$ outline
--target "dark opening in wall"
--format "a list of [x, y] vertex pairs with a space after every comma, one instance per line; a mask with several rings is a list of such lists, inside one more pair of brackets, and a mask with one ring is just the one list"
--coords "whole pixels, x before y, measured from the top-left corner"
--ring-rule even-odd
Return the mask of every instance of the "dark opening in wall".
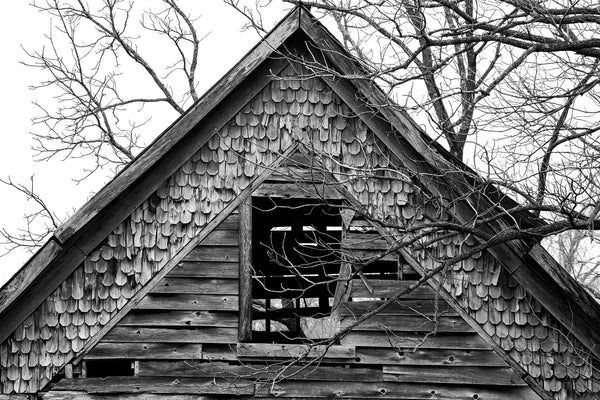
[[254, 342], [301, 342], [330, 336], [337, 328], [336, 321], [329, 318], [341, 265], [340, 247], [342, 232], [342, 224], [338, 205], [310, 199], [276, 199], [257, 197], [253, 199], [252, 229], [253, 235], [252, 252], [253, 256], [252, 297], [252, 337]]
[[110, 376], [134, 376], [133, 360], [91, 360], [87, 362], [87, 377], [98, 377], [102, 378]]

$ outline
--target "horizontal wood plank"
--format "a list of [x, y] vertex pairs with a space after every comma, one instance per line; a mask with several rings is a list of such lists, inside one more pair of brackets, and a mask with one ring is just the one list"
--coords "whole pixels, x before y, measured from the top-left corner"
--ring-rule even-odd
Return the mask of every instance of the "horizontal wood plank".
[[[416, 315], [406, 316], [375, 315], [354, 328], [353, 331], [380, 331], [405, 332], [431, 332], [435, 329], [439, 333], [465, 333], [474, 332], [472, 328], [460, 317], [453, 317], [441, 316], [435, 319]], [[356, 321], [356, 318], [352, 317], [343, 317], [341, 324], [342, 327], [352, 326]]]
[[94, 360], [99, 359], [136, 359], [140, 360], [147, 359], [173, 359], [177, 360], [184, 359], [200, 359], [202, 356], [203, 348], [202, 344], [188, 343], [149, 343], [145, 342], [123, 343], [115, 343], [99, 342], [84, 359]]
[[185, 261], [178, 264], [167, 276], [170, 277], [186, 277], [209, 278], [233, 278], [237, 279], [239, 276], [239, 264], [236, 262], [193, 262]]
[[341, 339], [341, 345], [352, 346], [377, 347], [384, 348], [389, 347], [408, 350], [415, 349], [474, 349], [488, 350], [491, 347], [477, 334], [446, 334], [430, 335], [426, 337], [427, 333], [421, 333], [417, 334], [402, 332], [353, 332]]
[[388, 346], [387, 348], [379, 348], [357, 347], [354, 363], [359, 364], [394, 365], [446, 366], [484, 366], [503, 367], [507, 364], [491, 350], [469, 350], [447, 349], [434, 349], [400, 350], [394, 349]]
[[282, 381], [272, 386], [268, 385], [257, 387], [257, 396], [284, 398], [322, 398], [375, 399], [422, 400], [446, 400], [469, 399], [502, 400], [510, 399], [529, 400], [539, 400], [539, 397], [531, 389], [523, 387], [505, 387], [493, 389], [477, 387], [471, 387], [464, 385], [412, 384], [385, 382], [380, 383], [350, 382], [314, 382]]
[[227, 327], [237, 327], [239, 322], [237, 313], [231, 312], [189, 311], [185, 310], [171, 310], [165, 311], [143, 310], [133, 310], [119, 322], [119, 326], [153, 326], [157, 327], [176, 326], [204, 326]]
[[42, 395], [41, 399], [48, 400], [216, 400], [220, 398], [210, 395], [188, 394], [160, 394], [140, 393], [136, 394], [130, 393], [122, 393], [110, 395], [100, 394], [91, 394], [78, 391], [51, 391]]
[[[383, 251], [379, 250], [372, 250], [348, 248], [343, 248], [342, 253], [347, 260], [352, 263], [368, 262], [372, 261], [377, 261], [398, 262], [399, 258], [398, 254], [396, 253], [383, 254]], [[365, 271], [368, 272], [369, 270], [368, 266]]]
[[86, 393], [149, 393], [198, 394], [233, 395], [237, 396], [254, 394], [254, 381], [235, 380], [237, 382], [222, 380], [191, 378], [166, 378], [154, 377], [150, 378], [142, 377], [107, 377], [105, 378], [96, 378], [64, 379], [57, 383], [53, 388], [55, 392], [63, 390], [68, 391], [80, 391]]
[[385, 381], [413, 383], [437, 383], [458, 384], [483, 386], [526, 386], [526, 383], [515, 374], [513, 370], [508, 367], [499, 368], [497, 367], [463, 367], [459, 366], [451, 367], [434, 367], [430, 366], [426, 367], [406, 366], [383, 366], [383, 376]]
[[281, 344], [259, 343], [239, 343], [237, 346], [237, 355], [241, 358], [296, 358], [300, 357], [313, 358], [340, 359], [354, 359], [356, 355], [354, 346], [336, 345], [327, 348], [324, 346], [312, 346], [300, 344]]
[[138, 341], [152, 343], [235, 343], [237, 340], [237, 328], [204, 327], [185, 329], [163, 328], [133, 327], [127, 327], [117, 326], [110, 331], [102, 340], [104, 342], [136, 342]]
[[201, 241], [198, 245], [203, 247], [210, 246], [238, 246], [238, 234], [237, 230], [228, 229], [228, 230], [219, 229], [218, 227], [208, 235], [205, 239]]
[[228, 262], [239, 262], [238, 246], [232, 246], [220, 247], [214, 246], [198, 246], [184, 257], [183, 261], [205, 261]]
[[177, 277], [165, 277], [152, 289], [150, 293], [174, 294], [206, 294], [229, 295], [238, 295], [239, 291], [239, 281], [235, 279], [205, 278]]
[[213, 362], [218, 361], [238, 361], [237, 350], [237, 344], [204, 344], [202, 352], [202, 359]]
[[205, 295], [195, 294], [148, 294], [136, 307], [136, 309], [165, 310], [179, 310], [202, 311], [237, 311], [239, 307], [238, 300], [238, 296]]
[[216, 229], [221, 230], [238, 230], [239, 228], [239, 215], [237, 212], [237, 210], [233, 210], [231, 214], [226, 217], [217, 227]]
[[[357, 298], [368, 298], [373, 297], [390, 298], [399, 293], [406, 290], [418, 281], [385, 280], [377, 279], [368, 279], [368, 281], [374, 292], [370, 293], [364, 284], [359, 280], [354, 280], [352, 288], [351, 296]], [[401, 297], [401, 299], [436, 299], [436, 292], [429, 286], [426, 284], [416, 288], [409, 293]], [[439, 299], [441, 303], [443, 300]]]
[[[391, 303], [377, 315], [423, 315], [432, 316], [436, 315], [445, 316], [457, 316], [458, 314], [451, 306], [442, 299], [438, 301], [433, 299], [425, 300], [406, 300], [402, 299]], [[340, 305], [340, 314], [344, 316], [359, 316], [367, 312], [380, 306], [384, 301], [353, 301], [351, 302], [345, 302]]]
[[314, 365], [298, 366], [292, 366], [285, 363], [280, 363], [268, 365], [260, 364], [233, 365], [226, 363], [216, 362], [178, 361], [174, 362], [164, 361], [144, 361], [139, 363], [139, 376], [162, 376], [169, 377], [238, 378], [268, 380], [278, 379], [325, 381], [336, 381], [381, 382], [383, 377], [381, 368], [344, 368]]
[[325, 199], [343, 199], [343, 196], [337, 191], [333, 185], [312, 184], [297, 182], [288, 183], [284, 182], [266, 182], [261, 185], [253, 192], [253, 196], [276, 198], [296, 198]]

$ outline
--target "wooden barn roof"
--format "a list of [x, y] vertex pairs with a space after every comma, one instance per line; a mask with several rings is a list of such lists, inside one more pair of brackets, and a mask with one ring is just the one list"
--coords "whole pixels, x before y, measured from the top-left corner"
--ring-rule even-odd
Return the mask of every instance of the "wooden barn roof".
[[[133, 210], [147, 198], [221, 127], [272, 79], [271, 74], [282, 70], [288, 61], [279, 51], [287, 40], [298, 34], [305, 35], [327, 63], [343, 76], [354, 76], [363, 72], [361, 66], [321, 24], [305, 8], [296, 7], [255, 47], [196, 103], [55, 232], [47, 242], [0, 291], [0, 342], [4, 341], [98, 246]], [[478, 183], [472, 172], [431, 140], [407, 114], [396, 106], [390, 106], [390, 99], [371, 81], [362, 79], [345, 80], [325, 74], [321, 77], [335, 92], [409, 169], [418, 173], [422, 182], [433, 194], [462, 200], [456, 203], [453, 216], [460, 222], [470, 223], [482, 212], [496, 212], [502, 204], [513, 204], [498, 191], [490, 189], [484, 192], [472, 190]], [[494, 245], [489, 251], [513, 277], [519, 281], [538, 301], [596, 357], [600, 359], [600, 333], [596, 330], [600, 323], [600, 306], [552, 258], [539, 244], [522, 241]], [[489, 234], [504, 231], [509, 223], [499, 219], [485, 228]], [[535, 225], [541, 223], [531, 216], [521, 213], [520, 218], [523, 225]], [[229, 96], [235, 89], [237, 96]], [[211, 112], [218, 107], [220, 112]]]

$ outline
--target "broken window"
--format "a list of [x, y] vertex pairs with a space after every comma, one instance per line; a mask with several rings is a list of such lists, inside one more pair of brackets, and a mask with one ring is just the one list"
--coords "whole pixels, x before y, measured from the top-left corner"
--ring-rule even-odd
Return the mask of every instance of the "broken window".
[[252, 201], [252, 271], [251, 283], [252, 299], [252, 340], [258, 342], [297, 343], [331, 336], [337, 329], [337, 322], [330, 316], [340, 270], [342, 227], [339, 205], [308, 199], [274, 199], [256, 196]]

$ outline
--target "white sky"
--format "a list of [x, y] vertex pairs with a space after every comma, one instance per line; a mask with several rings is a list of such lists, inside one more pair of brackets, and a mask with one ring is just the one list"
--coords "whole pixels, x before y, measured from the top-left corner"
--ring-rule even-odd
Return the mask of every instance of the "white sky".
[[[2, 80], [2, 95], [0, 99], [0, 115], [2, 122], [0, 133], [0, 177], [4, 179], [9, 177], [18, 182], [28, 182], [30, 176], [35, 174], [36, 191], [40, 193], [50, 208], [62, 217], [79, 207], [108, 180], [108, 176], [98, 176], [77, 186], [72, 180], [74, 171], [80, 171], [77, 162], [62, 162], [58, 160], [47, 162], [34, 162], [32, 158], [31, 119], [37, 113], [32, 101], [39, 100], [40, 92], [28, 90], [28, 86], [39, 82], [42, 77], [39, 71], [24, 66], [19, 63], [27, 58], [23, 48], [30, 50], [40, 50], [44, 40], [43, 36], [49, 31], [50, 23], [47, 16], [38, 12], [25, 1], [10, 1], [3, 3], [0, 15], [0, 53], [2, 57], [0, 64], [0, 76]], [[181, 3], [196, 15], [202, 15], [199, 24], [201, 32], [211, 31], [210, 35], [202, 44], [200, 91], [204, 92], [246, 53], [258, 40], [258, 36], [252, 32], [239, 33], [244, 20], [219, 0], [201, 1], [188, 0]], [[24, 197], [13, 189], [0, 185], [0, 227], [13, 231], [24, 225], [23, 214], [27, 208]], [[31, 254], [21, 251], [0, 257], [0, 286], [25, 263]], [[267, 17], [270, 25], [286, 14], [282, 9], [290, 6], [274, 4]], [[151, 137], [157, 136], [172, 120], [156, 122]]]

